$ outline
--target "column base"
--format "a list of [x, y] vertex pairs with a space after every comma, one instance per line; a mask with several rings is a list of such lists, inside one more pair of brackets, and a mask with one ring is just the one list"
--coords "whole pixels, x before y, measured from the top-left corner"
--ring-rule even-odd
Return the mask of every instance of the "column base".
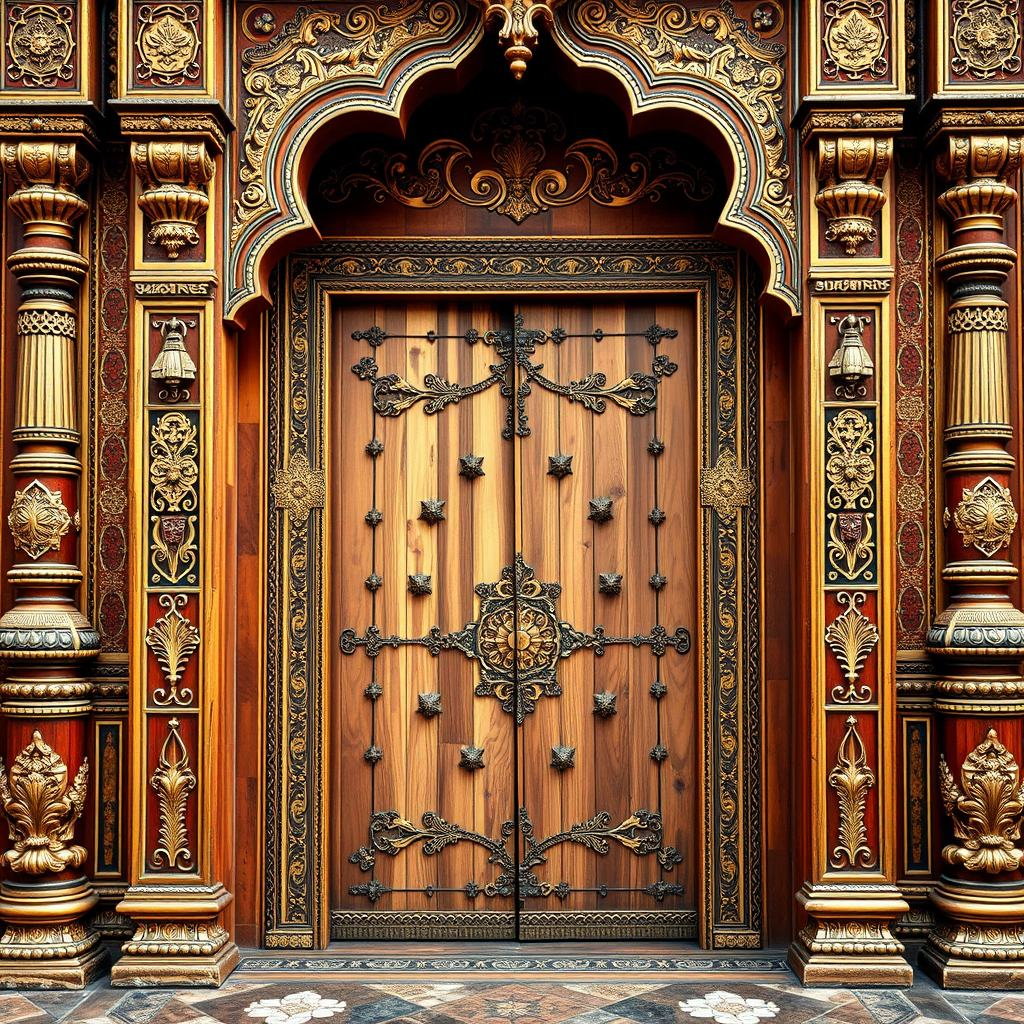
[[0, 919], [8, 926], [0, 941], [0, 988], [82, 989], [105, 970], [109, 962], [109, 953], [100, 943], [100, 936], [85, 920], [99, 900], [89, 881], [82, 878], [69, 881], [28, 883], [8, 880], [0, 884]]
[[239, 951], [217, 920], [221, 912], [231, 901], [232, 897], [220, 883], [212, 886], [153, 885], [132, 887], [117, 907], [118, 912], [129, 915], [137, 924], [136, 933], [122, 946], [123, 956], [111, 969], [111, 986], [118, 987], [180, 986], [187, 987], [219, 987], [238, 963]]
[[952, 988], [1024, 990], [1024, 882], [988, 883], [943, 877], [930, 896], [939, 916], [939, 922], [931, 932], [918, 958], [918, 966], [940, 986]]
[[895, 886], [880, 884], [852, 884], [846, 885], [805, 885], [796, 898], [807, 910], [810, 920], [789, 948], [788, 962], [802, 983], [808, 987], [843, 985], [905, 987], [913, 984], [913, 968], [903, 956], [904, 947], [890, 932], [890, 922], [909, 908]]
[[180, 987], [219, 988], [239, 963], [239, 949], [232, 941], [224, 945], [216, 954], [209, 956], [137, 956], [125, 955], [112, 967], [110, 982], [113, 987]]

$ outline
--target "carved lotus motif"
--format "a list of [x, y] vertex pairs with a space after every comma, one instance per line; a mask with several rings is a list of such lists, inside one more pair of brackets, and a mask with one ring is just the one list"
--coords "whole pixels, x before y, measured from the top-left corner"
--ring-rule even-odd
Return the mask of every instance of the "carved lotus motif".
[[550, 615], [540, 609], [525, 607], [520, 609], [517, 623], [512, 608], [500, 609], [481, 623], [480, 636], [480, 651], [485, 660], [494, 667], [506, 671], [512, 670], [514, 666], [528, 670], [552, 667], [558, 655], [558, 635], [556, 622]]
[[24, 491], [16, 491], [8, 518], [8, 524], [14, 539], [14, 546], [35, 561], [48, 551], [60, 549], [61, 540], [69, 531], [72, 520], [62, 500], [62, 491], [51, 491], [38, 480], [34, 480]]
[[971, 489], [962, 489], [962, 498], [952, 515], [953, 523], [962, 536], [965, 547], [974, 547], [990, 558], [1008, 544], [1018, 521], [1018, 514], [1013, 504], [1011, 490], [1003, 487], [991, 477], [987, 477]]

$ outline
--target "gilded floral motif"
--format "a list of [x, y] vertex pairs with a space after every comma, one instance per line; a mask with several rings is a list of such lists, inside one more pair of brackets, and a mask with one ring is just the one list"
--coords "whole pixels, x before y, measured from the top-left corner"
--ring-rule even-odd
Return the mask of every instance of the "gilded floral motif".
[[700, 498], [702, 506], [714, 508], [720, 517], [725, 519], [734, 517], [741, 507], [749, 507], [754, 487], [749, 471], [739, 466], [734, 453], [730, 451], [721, 452], [715, 467], [701, 469], [700, 480]]
[[200, 644], [200, 634], [196, 627], [178, 610], [188, 604], [188, 596], [184, 594], [162, 594], [159, 599], [159, 605], [167, 611], [147, 631], [146, 642], [155, 655], [165, 675], [167, 688], [157, 688], [153, 694], [153, 701], [158, 705], [177, 704], [190, 704], [193, 694], [189, 688], [184, 688], [179, 692], [177, 685], [181, 679], [189, 659]]
[[1024, 811], [1018, 766], [1010, 752], [999, 741], [995, 730], [990, 728], [984, 741], [968, 754], [961, 768], [960, 782], [962, 790], [957, 785], [944, 758], [940, 758], [940, 791], [945, 810], [952, 820], [954, 834], [959, 843], [945, 846], [942, 851], [943, 858], [952, 865], [961, 865], [969, 870], [994, 874], [1018, 870], [1024, 860], [1024, 852], [1018, 848]]
[[72, 30], [75, 13], [72, 7], [35, 4], [8, 6], [7, 11], [9, 24], [7, 42], [9, 61], [7, 68], [8, 80], [36, 87], [53, 87], [59, 82], [72, 81], [75, 71], [73, 60], [75, 41]]
[[864, 413], [856, 408], [842, 409], [827, 425], [828, 439], [826, 443], [826, 475], [829, 485], [826, 501], [830, 509], [870, 508], [874, 501], [875, 460], [875, 442], [873, 436], [873, 426]]
[[545, 610], [527, 607], [522, 610], [517, 618], [512, 608], [500, 609], [482, 621], [480, 627], [479, 650], [484, 660], [493, 667], [506, 671], [521, 669], [529, 671], [551, 669], [558, 658], [558, 626], [556, 620]]
[[876, 783], [875, 777], [867, 761], [866, 750], [857, 729], [857, 719], [851, 715], [846, 721], [847, 729], [838, 749], [837, 761], [828, 778], [829, 785], [836, 790], [838, 801], [838, 843], [832, 851], [832, 866], [836, 868], [870, 868], [875, 862], [875, 856], [869, 844], [866, 822], [866, 804], [868, 792]]
[[153, 491], [151, 501], [153, 509], [158, 512], [187, 512], [196, 510], [198, 500], [196, 488], [199, 473], [198, 462], [198, 428], [188, 414], [181, 412], [169, 412], [158, 417], [151, 429], [150, 454], [150, 480]]
[[167, 724], [168, 732], [161, 749], [157, 767], [150, 779], [150, 784], [157, 794], [160, 823], [158, 833], [159, 843], [154, 851], [152, 860], [155, 867], [165, 867], [171, 870], [185, 870], [191, 865], [194, 855], [190, 845], [186, 817], [188, 795], [197, 786], [197, 780], [190, 767], [188, 754], [179, 731], [180, 722], [173, 717]]
[[8, 518], [8, 525], [13, 536], [15, 548], [24, 552], [31, 560], [38, 560], [45, 552], [59, 550], [62, 539], [68, 532], [72, 524], [72, 519], [62, 500], [62, 492], [50, 490], [38, 480], [34, 480], [25, 490], [15, 492]]
[[139, 13], [139, 26], [135, 42], [138, 59], [135, 72], [138, 81], [152, 81], [160, 85], [178, 85], [199, 79], [201, 68], [197, 60], [200, 47], [200, 40], [197, 27], [200, 14], [199, 5], [162, 4], [142, 7]]
[[0, 862], [15, 872], [37, 875], [80, 867], [85, 862], [87, 853], [84, 847], [73, 844], [74, 827], [84, 808], [87, 793], [88, 761], [84, 759], [73, 782], [69, 785], [67, 767], [59, 755], [44, 742], [39, 731], [35, 731], [29, 744], [14, 759], [9, 778], [0, 758], [0, 804], [7, 819], [10, 839], [14, 845], [0, 857]]
[[837, 602], [846, 609], [829, 624], [825, 632], [825, 640], [836, 656], [844, 672], [847, 685], [834, 687], [831, 694], [832, 700], [838, 702], [861, 703], [869, 701], [872, 695], [871, 687], [866, 685], [856, 686], [865, 661], [878, 642], [879, 634], [876, 626], [860, 610], [866, 599], [865, 594], [860, 592], [851, 593], [839, 592], [836, 596]]
[[1018, 521], [1018, 514], [1013, 503], [1011, 491], [1003, 487], [991, 477], [986, 477], [972, 489], [962, 488], [962, 497], [952, 516], [953, 525], [961, 535], [965, 547], [974, 547], [990, 558], [1008, 545]]
[[289, 458], [287, 465], [276, 473], [271, 487], [276, 507], [280, 510], [288, 511], [294, 518], [305, 520], [313, 508], [323, 508], [326, 498], [326, 488], [323, 470], [311, 468], [307, 455], [302, 452], [297, 452]]
[[828, 0], [823, 9], [825, 20], [823, 43], [826, 55], [822, 69], [825, 77], [834, 78], [841, 73], [851, 80], [857, 80], [869, 75], [876, 78], [884, 76], [888, 70], [886, 52], [888, 45], [888, 31], [887, 27], [888, 7], [887, 0]]
[[954, 0], [952, 7], [952, 42], [954, 53], [951, 62], [952, 71], [959, 76], [972, 76], [979, 79], [991, 79], [1000, 73], [1016, 74], [1022, 67], [1019, 53], [1021, 38], [1017, 0]]

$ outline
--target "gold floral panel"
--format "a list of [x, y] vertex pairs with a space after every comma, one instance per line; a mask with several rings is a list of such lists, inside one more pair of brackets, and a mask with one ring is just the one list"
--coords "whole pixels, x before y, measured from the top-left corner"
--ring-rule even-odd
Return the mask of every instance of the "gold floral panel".
[[[404, 620], [402, 636], [341, 622], [341, 659], [415, 657], [429, 665], [438, 651], [470, 660], [480, 687], [475, 696], [494, 721], [525, 719], [527, 730], [567, 702], [548, 682], [598, 645], [622, 643], [643, 655], [696, 658], [701, 749], [698, 843], [705, 872], [696, 879], [697, 935], [708, 948], [759, 948], [762, 944], [762, 854], [760, 844], [760, 627], [758, 603], [747, 598], [760, 590], [758, 273], [746, 256], [700, 239], [584, 239], [344, 240], [296, 253], [274, 274], [275, 305], [267, 317], [268, 456], [270, 461], [267, 555], [265, 946], [276, 948], [319, 948], [332, 937], [324, 896], [335, 885], [325, 837], [327, 821], [337, 819], [327, 775], [332, 737], [324, 699], [339, 637], [326, 627], [334, 582], [329, 560], [330, 500], [337, 493], [326, 442], [341, 426], [327, 420], [331, 399], [328, 346], [336, 297], [399, 295], [423, 306], [440, 292], [478, 301], [530, 297], [525, 307], [564, 294], [579, 302], [582, 284], [599, 274], [604, 295], [692, 296], [696, 312], [696, 433], [699, 608], [694, 620], [619, 639], [571, 612], [551, 583], [557, 574], [530, 556], [473, 576], [480, 610], [458, 606], [444, 632]], [[516, 881], [504, 828], [471, 834], [434, 814], [397, 806], [366, 821], [369, 842], [350, 857], [367, 875], [360, 894], [369, 916], [385, 889], [371, 870], [375, 861], [397, 862], [422, 848], [431, 861], [457, 839], [476, 844], [492, 867], [473, 893], [482, 903], [525, 884], [524, 898], [544, 907], [536, 920], [556, 919], [561, 895], [548, 880], [545, 861], [565, 841], [531, 809], [518, 814], [529, 876]], [[670, 370], [666, 357], [649, 377], [638, 371], [621, 384], [562, 380], [548, 348], [545, 370], [530, 361], [529, 318], [515, 330], [514, 346], [535, 375], [495, 423], [510, 447], [572, 408], [632, 420], [650, 409]], [[438, 423], [448, 402], [494, 402], [503, 392], [485, 377], [479, 390], [434, 378], [423, 392], [415, 377], [380, 373], [360, 361], [348, 386], [374, 403], [379, 421], [412, 415]], [[663, 841], [661, 815], [637, 808], [629, 815], [578, 820], [579, 856], [625, 848], [657, 879], [675, 853]], [[442, 580], [434, 566], [409, 566], [407, 578], [367, 569], [357, 579], [364, 603], [400, 584], [403, 608], [434, 600]], [[410, 529], [443, 532], [453, 510], [436, 493], [409, 493]], [[454, 709], [426, 685], [412, 697], [410, 729], [449, 728]], [[573, 738], [552, 738], [531, 770], [556, 779], [582, 770]], [[452, 469], [468, 488], [500, 470], [496, 455], [459, 447]], [[540, 473], [558, 487], [576, 471], [569, 451], [544, 448]], [[479, 742], [457, 751], [456, 778], [479, 777], [493, 755]], [[596, 530], [614, 529], [617, 504], [596, 493], [580, 514]], [[507, 685], [513, 645], [531, 657], [535, 690]], [[601, 566], [600, 593], [609, 601], [631, 583], [628, 566]], [[391, 732], [363, 743], [366, 772], [396, 750]], [[587, 719], [610, 721], [618, 712], [614, 692], [588, 696]], [[501, 368], [500, 344], [481, 335], [462, 348], [485, 351], [494, 372]], [[384, 502], [359, 512], [359, 526], [371, 533], [389, 511]], [[363, 443], [367, 465], [381, 456], [386, 430]], [[480, 915], [459, 913], [453, 927], [467, 935], [480, 926]], [[653, 900], [671, 896], [672, 874], [654, 884]], [[512, 599], [529, 613], [509, 623], [502, 617]], [[378, 936], [401, 937], [405, 924], [395, 919]], [[666, 584], [656, 571], [643, 587], [655, 593]], [[665, 753], [658, 743], [644, 756], [656, 767]], [[377, 352], [382, 339], [367, 329], [365, 347]], [[372, 682], [365, 687], [368, 705], [380, 697]], [[648, 525], [657, 528], [664, 511], [655, 506]], [[657, 680], [651, 687], [651, 704], [663, 696]], [[638, 381], [651, 392], [637, 406]], [[647, 458], [661, 455], [656, 436]]]

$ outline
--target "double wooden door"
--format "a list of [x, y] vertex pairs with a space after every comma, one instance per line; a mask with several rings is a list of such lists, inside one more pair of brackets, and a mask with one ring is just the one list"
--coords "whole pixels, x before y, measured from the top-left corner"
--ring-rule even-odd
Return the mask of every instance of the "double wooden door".
[[330, 900], [333, 938], [669, 938], [695, 935], [698, 877], [698, 674], [690, 640], [698, 619], [695, 309], [684, 300], [559, 301], [361, 303], [344, 304], [336, 310], [332, 346], [332, 479], [341, 482], [330, 497], [331, 621], [338, 642], [331, 675], [332, 785]]

